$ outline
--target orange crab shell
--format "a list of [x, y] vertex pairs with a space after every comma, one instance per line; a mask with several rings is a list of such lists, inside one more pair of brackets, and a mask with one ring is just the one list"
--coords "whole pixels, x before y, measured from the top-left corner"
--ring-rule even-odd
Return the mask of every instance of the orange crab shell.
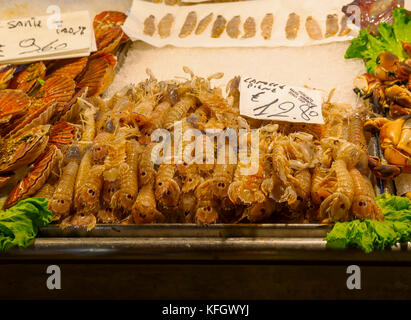
[[40, 61], [41, 62], [35, 62], [29, 65], [23, 70], [16, 75], [10, 83], [9, 88], [13, 89], [17, 89], [21, 90], [26, 93], [29, 94], [35, 90], [39, 84], [40, 84], [38, 80], [43, 80], [45, 76], [46, 72], [46, 67], [44, 63]]
[[[96, 38], [100, 38], [102, 33], [104, 33], [106, 30], [114, 27], [123, 25], [128, 16], [125, 13], [117, 11], [104, 11], [95, 16], [93, 23], [93, 27], [95, 32]], [[129, 40], [128, 36], [124, 34], [120, 42], [123, 43]]]
[[389, 116], [394, 119], [396, 119], [403, 116], [410, 115], [411, 115], [411, 109], [400, 106], [394, 103], [391, 103], [389, 110]]
[[12, 79], [14, 75], [15, 69], [16, 71], [16, 66], [11, 64], [7, 64], [5, 65], [1, 65], [0, 68], [0, 90], [5, 89], [8, 87], [9, 83]]
[[393, 85], [385, 90], [386, 96], [389, 99], [393, 101], [401, 106], [408, 108], [411, 108], [411, 93], [408, 89], [401, 87], [397, 85]]
[[112, 64], [115, 60], [114, 55], [105, 55], [105, 56], [90, 60], [87, 67], [85, 72], [78, 81], [77, 86], [79, 88], [83, 88], [88, 87], [87, 97], [99, 95], [105, 91], [114, 80], [114, 67]]
[[392, 164], [399, 166], [401, 166], [404, 173], [411, 173], [411, 158], [402, 152], [398, 150], [393, 146], [388, 146], [384, 151], [384, 156], [387, 161]]
[[32, 102], [29, 96], [20, 90], [6, 89], [0, 91], [0, 125], [8, 124], [13, 118], [21, 116], [28, 110]]
[[47, 74], [52, 77], [53, 76], [60, 75], [68, 77], [72, 79], [74, 79], [84, 70], [86, 66], [88, 61], [88, 57], [84, 57], [80, 58], [68, 59], [61, 60], [57, 60], [55, 64], [54, 64], [48, 68], [50, 72]]
[[8, 208], [12, 206], [18, 202], [27, 198], [34, 194], [41, 188], [48, 178], [54, 166], [63, 159], [62, 152], [54, 145], [49, 145], [44, 153], [37, 159], [33, 165], [33, 168], [24, 179], [19, 182], [9, 195], [4, 205], [4, 208]]

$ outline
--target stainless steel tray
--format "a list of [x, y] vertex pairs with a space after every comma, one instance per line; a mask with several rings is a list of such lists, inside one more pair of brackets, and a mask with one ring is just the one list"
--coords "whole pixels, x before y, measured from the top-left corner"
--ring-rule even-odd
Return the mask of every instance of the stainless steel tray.
[[151, 238], [156, 237], [172, 238], [176, 237], [201, 238], [209, 238], [248, 237], [259, 238], [263, 237], [286, 238], [324, 238], [327, 232], [331, 230], [331, 226], [316, 224], [218, 224], [203, 226], [192, 224], [160, 224], [138, 225], [120, 225], [116, 224], [106, 225], [100, 224], [90, 231], [80, 228], [70, 227], [62, 231], [58, 226], [51, 225], [40, 229], [39, 237], [143, 237], [147, 237]]

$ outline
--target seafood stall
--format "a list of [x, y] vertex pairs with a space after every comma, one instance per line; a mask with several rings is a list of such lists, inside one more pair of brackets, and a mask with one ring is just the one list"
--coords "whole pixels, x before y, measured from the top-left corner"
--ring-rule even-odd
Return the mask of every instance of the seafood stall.
[[[410, 298], [411, 176], [411, 2], [398, 0], [370, 0], [284, 1], [264, 0], [236, 1], [87, 1], [42, 1], [34, 8], [28, 1], [6, 1], [0, 16], [0, 246], [0, 284], [14, 278], [6, 298], [27, 297], [50, 298], [50, 292], [42, 283], [46, 265], [59, 265], [66, 271], [65, 290], [56, 298], [114, 298], [99, 279], [110, 277], [118, 298], [166, 299], [172, 291], [174, 299], [243, 299], [252, 296], [256, 299]], [[352, 292], [345, 286], [347, 266], [358, 265], [367, 277], [364, 291]], [[132, 290], [129, 285], [129, 273], [134, 273]]]

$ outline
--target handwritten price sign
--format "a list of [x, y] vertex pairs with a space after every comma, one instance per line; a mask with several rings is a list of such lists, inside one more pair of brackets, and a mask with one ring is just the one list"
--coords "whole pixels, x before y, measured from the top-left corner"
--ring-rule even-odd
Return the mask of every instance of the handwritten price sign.
[[96, 49], [94, 34], [90, 17], [88, 11], [79, 11], [59, 15], [60, 19], [56, 21], [52, 29], [47, 22], [51, 16], [45, 16], [11, 19], [13, 20], [0, 21], [0, 63], [22, 63], [41, 60], [87, 56]]
[[322, 95], [320, 91], [306, 88], [294, 87], [273, 82], [260, 80], [252, 77], [242, 77], [240, 83], [240, 114], [253, 118], [259, 119], [318, 124], [324, 124], [322, 113]]

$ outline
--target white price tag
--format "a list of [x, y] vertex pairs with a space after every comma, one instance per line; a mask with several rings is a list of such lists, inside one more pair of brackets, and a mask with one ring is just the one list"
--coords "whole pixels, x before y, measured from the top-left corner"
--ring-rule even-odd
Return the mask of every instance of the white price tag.
[[60, 19], [52, 24], [48, 23], [50, 16], [45, 16], [22, 18], [0, 21], [0, 63], [22, 63], [41, 60], [87, 56], [96, 48], [93, 27], [88, 11], [79, 11], [63, 14], [61, 14]]
[[249, 117], [257, 119], [272, 120], [291, 122], [319, 124], [324, 124], [322, 109], [323, 97], [320, 91], [311, 89], [291, 86], [286, 85], [275, 82], [262, 80], [252, 77], [242, 76], [240, 83], [240, 114]]

